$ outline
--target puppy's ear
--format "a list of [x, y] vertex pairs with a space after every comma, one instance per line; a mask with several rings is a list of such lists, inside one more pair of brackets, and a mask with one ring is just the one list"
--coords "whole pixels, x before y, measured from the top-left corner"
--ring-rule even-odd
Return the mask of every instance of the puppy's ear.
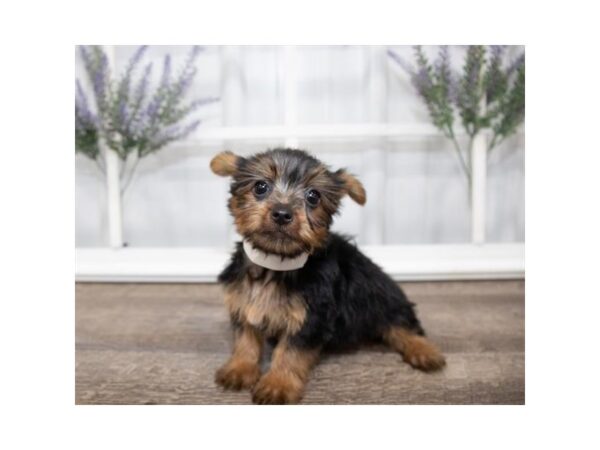
[[220, 176], [231, 176], [235, 175], [238, 169], [238, 164], [240, 157], [229, 151], [223, 151], [215, 156], [210, 163], [210, 167], [212, 171], [216, 174]]
[[354, 176], [350, 174], [343, 169], [340, 169], [335, 172], [336, 177], [342, 182], [345, 193], [349, 195], [354, 201], [360, 205], [364, 205], [366, 202], [366, 192], [361, 182]]

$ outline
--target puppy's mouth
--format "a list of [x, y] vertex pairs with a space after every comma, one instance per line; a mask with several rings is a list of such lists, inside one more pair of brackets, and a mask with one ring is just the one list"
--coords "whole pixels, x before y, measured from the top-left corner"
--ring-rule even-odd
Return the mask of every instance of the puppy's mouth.
[[296, 239], [293, 234], [289, 232], [286, 228], [280, 226], [272, 230], [266, 230], [262, 232], [263, 235], [269, 237], [276, 239], [288, 240], [295, 241]]
[[294, 257], [304, 252], [309, 250], [305, 244], [287, 230], [281, 227], [252, 233], [245, 237], [258, 249], [268, 253], [276, 254], [288, 257]]

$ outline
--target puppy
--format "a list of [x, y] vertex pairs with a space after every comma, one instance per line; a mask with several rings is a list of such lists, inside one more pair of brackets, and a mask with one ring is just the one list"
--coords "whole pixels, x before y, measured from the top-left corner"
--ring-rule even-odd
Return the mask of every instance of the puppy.
[[[366, 193], [361, 183], [344, 169], [333, 171], [303, 150], [275, 149], [246, 158], [225, 151], [212, 158], [210, 166], [216, 175], [232, 177], [228, 206], [243, 242], [238, 243], [230, 261], [219, 277], [225, 292], [225, 301], [235, 333], [235, 341], [231, 359], [216, 372], [216, 383], [228, 389], [252, 389], [252, 402], [260, 404], [287, 404], [299, 402], [311, 370], [323, 350], [351, 347], [369, 341], [382, 341], [401, 354], [406, 362], [415, 368], [427, 371], [439, 369], [445, 365], [445, 359], [438, 349], [426, 338], [413, 307], [397, 284], [344, 237], [329, 230], [342, 198], [347, 195], [361, 206], [366, 202]], [[262, 350], [266, 339], [276, 342], [269, 370], [261, 375], [260, 362]]]

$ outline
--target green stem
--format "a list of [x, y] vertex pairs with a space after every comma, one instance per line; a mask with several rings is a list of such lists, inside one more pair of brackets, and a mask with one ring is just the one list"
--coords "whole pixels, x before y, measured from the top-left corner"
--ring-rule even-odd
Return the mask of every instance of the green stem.
[[104, 177], [105, 179], [106, 174], [106, 170], [104, 165], [105, 164], [101, 163], [100, 159], [94, 159], [100, 171]]
[[[472, 177], [470, 173], [468, 183], [469, 203], [472, 208]], [[474, 135], [470, 137], [469, 141], [468, 150], [469, 158], [471, 158], [473, 149], [474, 139]], [[470, 160], [471, 162], [472, 164], [472, 160]]]
[[497, 138], [498, 136], [495, 132], [490, 143], [488, 147], [488, 152], [489, 152], [498, 144], [503, 140], [501, 138], [501, 140], [497, 142]]
[[120, 170], [119, 177], [120, 179], [123, 178], [124, 175], [126, 170], [127, 162], [127, 158], [125, 158], [122, 160], [122, 164]]
[[460, 147], [452, 130], [450, 128], [449, 130], [449, 137], [451, 140], [453, 144], [462, 168], [464, 172], [465, 176], [466, 176], [470, 183], [471, 176], [470, 169], [466, 162], [464, 158]]
[[134, 164], [130, 170], [128, 174], [127, 180], [122, 184], [121, 191], [121, 195], [123, 195], [130, 184], [133, 178], [138, 164], [141, 158], [138, 156], [135, 161]]
[[494, 148], [499, 146], [501, 143], [505, 141], [508, 136], [504, 135], [498, 139], [498, 135], [494, 134], [494, 135], [490, 144], [488, 148], [488, 153]]

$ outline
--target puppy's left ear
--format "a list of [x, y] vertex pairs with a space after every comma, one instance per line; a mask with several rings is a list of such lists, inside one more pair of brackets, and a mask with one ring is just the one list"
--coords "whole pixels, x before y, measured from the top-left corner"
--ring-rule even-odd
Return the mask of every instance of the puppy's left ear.
[[215, 156], [210, 163], [210, 167], [212, 171], [216, 174], [220, 176], [232, 176], [236, 174], [238, 169], [238, 163], [241, 158], [230, 151], [223, 151]]
[[336, 177], [342, 182], [345, 193], [349, 195], [354, 201], [360, 205], [364, 205], [366, 202], [366, 192], [362, 184], [356, 177], [342, 169], [335, 171]]

